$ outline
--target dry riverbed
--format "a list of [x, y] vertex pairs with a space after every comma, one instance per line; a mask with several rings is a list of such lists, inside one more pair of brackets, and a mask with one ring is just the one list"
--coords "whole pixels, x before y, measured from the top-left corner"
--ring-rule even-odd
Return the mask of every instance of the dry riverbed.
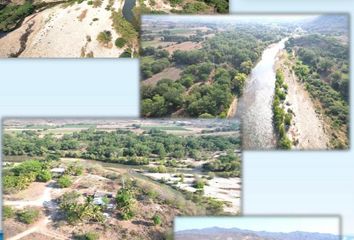
[[[112, 11], [105, 9], [110, 3], [109, 0], [102, 0], [99, 6], [90, 5], [85, 1], [68, 6], [64, 4], [60, 4], [29, 16], [25, 19], [20, 27], [4, 36], [0, 41], [0, 57], [7, 57], [11, 56], [22, 57], [47, 57], [51, 58], [56, 57], [60, 58], [71, 57], [118, 57], [124, 52], [124, 48], [120, 49], [115, 46], [114, 42], [119, 36], [113, 28], [111, 19]], [[112, 41], [105, 46], [97, 41], [97, 35], [103, 31], [110, 31], [112, 35]], [[122, 8], [123, 1], [115, 0], [112, 5], [111, 9], [116, 11]]]

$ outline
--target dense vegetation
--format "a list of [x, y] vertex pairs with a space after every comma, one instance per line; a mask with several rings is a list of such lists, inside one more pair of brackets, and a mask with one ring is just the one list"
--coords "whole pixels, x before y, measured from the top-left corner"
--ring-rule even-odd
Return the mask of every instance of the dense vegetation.
[[[170, 134], [160, 130], [153, 128], [145, 131], [143, 134], [137, 134], [130, 131], [120, 130], [109, 132], [91, 129], [64, 135], [60, 138], [56, 138], [50, 134], [39, 137], [39, 133], [35, 131], [24, 131], [15, 135], [5, 134], [4, 139], [3, 153], [8, 156], [13, 155], [21, 156], [19, 155], [36, 156], [48, 159], [55, 159], [57, 155], [69, 157], [75, 157], [133, 165], [146, 165], [152, 160], [158, 160], [167, 165], [170, 161], [190, 157], [200, 160], [204, 158], [209, 158], [212, 152], [219, 151], [233, 151], [240, 147], [240, 139], [236, 136], [215, 136], [211, 135], [201, 136], [188, 136], [184, 137]], [[12, 169], [6, 177], [4, 186], [22, 188], [15, 183], [10, 183], [13, 176], [22, 177], [26, 177], [23, 171], [31, 173], [30, 182], [33, 182], [41, 172], [49, 166], [39, 161], [27, 161]], [[222, 155], [213, 166], [206, 167], [206, 171], [225, 172], [225, 174], [234, 176], [239, 175], [240, 167], [240, 159], [234, 156], [229, 159], [225, 159]], [[66, 187], [70, 185], [70, 175], [80, 175], [83, 169], [79, 167], [68, 167], [64, 176], [58, 179], [58, 184], [62, 187]], [[21, 171], [18, 169], [26, 169]]]
[[80, 195], [74, 191], [65, 193], [61, 197], [59, 201], [59, 206], [60, 210], [64, 213], [65, 218], [69, 223], [74, 224], [80, 222], [87, 222], [91, 221], [96, 222], [103, 222], [104, 219], [102, 207], [94, 204], [92, 196], [86, 196], [84, 203], [80, 203], [79, 199]]
[[0, 9], [0, 32], [3, 31], [5, 32], [13, 30], [18, 24], [20, 22], [26, 17], [34, 12], [35, 8], [31, 1], [27, 1], [22, 5], [16, 5], [10, 4], [6, 5], [3, 9]]
[[325, 114], [330, 125], [331, 137], [331, 143], [332, 147], [339, 148], [348, 147], [349, 99], [349, 48], [348, 43], [342, 42], [339, 37], [324, 35], [314, 34], [296, 38], [291, 38], [286, 45], [287, 50], [290, 52], [294, 51], [297, 60], [293, 69], [298, 78], [304, 83], [306, 88], [314, 99], [318, 100], [321, 104], [321, 109], [318, 110]]
[[48, 165], [43, 161], [31, 160], [22, 163], [8, 170], [4, 170], [3, 175], [3, 189], [4, 193], [14, 192], [25, 189], [33, 182], [36, 181], [44, 182], [42, 181], [48, 181], [51, 179], [51, 175], [48, 169], [49, 165]]
[[[39, 160], [28, 160], [18, 164], [12, 167], [7, 167], [3, 172], [3, 189], [4, 193], [14, 193], [25, 189], [29, 187], [32, 182], [49, 182], [53, 177], [49, 169], [58, 165], [57, 159], [59, 156], [48, 153], [46, 157]], [[71, 176], [77, 176], [82, 174], [82, 166], [70, 165], [66, 170], [64, 175], [57, 179], [57, 183], [59, 187], [63, 188], [67, 187], [71, 185]]]
[[284, 83], [284, 74], [279, 68], [276, 72], [275, 92], [272, 106], [273, 112], [273, 119], [275, 131], [277, 135], [278, 139], [277, 140], [279, 148], [284, 149], [290, 149], [292, 145], [291, 141], [287, 135], [287, 131], [291, 123], [292, 117], [292, 113], [289, 108], [287, 112], [285, 109], [285, 103], [287, 92], [288, 87], [286, 83]]
[[246, 79], [252, 68], [261, 55], [262, 51], [271, 43], [279, 40], [283, 33], [278, 29], [274, 29], [264, 26], [257, 26], [245, 24], [228, 31], [217, 33], [213, 38], [205, 38], [203, 34], [209, 34], [215, 32], [210, 29], [204, 33], [199, 30], [187, 37], [185, 35], [174, 33], [173, 30], [163, 30], [155, 36], [148, 34], [148, 38], [161, 37], [162, 41], [172, 41], [181, 42], [186, 41], [199, 42], [203, 41], [203, 49], [184, 51], [180, 50], [176, 50], [170, 55], [166, 50], [149, 47], [144, 48], [141, 52], [142, 58], [141, 68], [142, 74], [142, 78], [146, 79], [158, 73], [171, 66], [175, 66], [183, 70], [178, 80], [162, 79], [156, 85], [150, 84], [143, 84], [141, 91], [142, 97], [142, 114], [146, 117], [160, 117], [170, 115], [197, 117], [226, 117], [230, 105], [234, 97], [242, 94]]
[[112, 18], [113, 26], [117, 33], [121, 36], [120, 40], [116, 39], [115, 45], [118, 47], [126, 45], [129, 48], [120, 56], [123, 57], [127, 57], [136, 56], [135, 48], [137, 47], [138, 41], [138, 31], [139, 31], [138, 27], [136, 27], [131, 23], [124, 18], [122, 13], [120, 12], [114, 12], [113, 10], [112, 14]]

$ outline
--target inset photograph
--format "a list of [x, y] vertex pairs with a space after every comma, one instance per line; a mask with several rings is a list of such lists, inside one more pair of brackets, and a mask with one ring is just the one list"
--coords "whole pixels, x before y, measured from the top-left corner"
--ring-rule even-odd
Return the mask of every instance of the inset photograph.
[[129, 58], [138, 57], [139, 43], [140, 19], [141, 14], [223, 14], [229, 12], [229, 0], [110, 0], [37, 0], [33, 1], [27, 0], [16, 1], [12, 0], [2, 0], [0, 4], [0, 58], [116, 58], [120, 57]]
[[331, 14], [323, 15], [256, 15], [210, 16], [143, 16], [141, 43], [141, 115], [146, 118], [168, 117], [177, 118], [240, 118], [243, 122], [243, 148], [250, 150], [281, 149], [314, 150], [339, 149], [349, 149], [349, 15], [344, 14], [336, 15]]
[[68, 119], [64, 118], [26, 119], [4, 119], [3, 126], [3, 166], [2, 170], [3, 190], [3, 230], [6, 239], [12, 240], [19, 239], [105, 239], [171, 239], [173, 232], [173, 224], [174, 216], [185, 215], [239, 215], [241, 207], [241, 145], [240, 126], [238, 120], [149, 120], [127, 119]]
[[134, 0], [127, 0], [123, 1], [115, 0], [58, 0], [30, 1], [26, 0], [20, 1], [10, 1], [5, 0], [0, 7], [0, 58], [100, 58], [137, 57], [139, 47], [138, 44], [138, 33], [140, 29], [140, 10], [139, 3]]
[[341, 240], [341, 222], [339, 217], [317, 216], [316, 217], [310, 216], [244, 216], [242, 217], [176, 217], [174, 226], [175, 240], [218, 240], [222, 239], [233, 240], [314, 240]]
[[162, 14], [221, 14], [225, 14], [229, 13], [229, 0], [141, 0], [140, 2], [142, 14], [148, 14], [152, 15], [157, 14], [161, 15]]

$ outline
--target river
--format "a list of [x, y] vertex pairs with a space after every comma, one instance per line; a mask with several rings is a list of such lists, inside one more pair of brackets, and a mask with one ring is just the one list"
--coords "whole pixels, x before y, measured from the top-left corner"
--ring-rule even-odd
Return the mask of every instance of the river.
[[247, 80], [243, 95], [239, 100], [236, 116], [237, 117], [242, 119], [243, 129], [242, 136], [243, 134], [243, 147], [250, 150], [273, 149], [276, 147], [276, 137], [274, 132], [272, 116], [273, 118], [272, 106], [275, 84], [275, 65], [277, 54], [285, 47], [286, 37], [277, 43], [270, 45], [262, 54], [261, 60], [256, 64]]
[[135, 22], [134, 21], [134, 16], [133, 9], [136, 3], [136, 0], [125, 0], [124, 5], [122, 11], [123, 17], [128, 21], [131, 23]]

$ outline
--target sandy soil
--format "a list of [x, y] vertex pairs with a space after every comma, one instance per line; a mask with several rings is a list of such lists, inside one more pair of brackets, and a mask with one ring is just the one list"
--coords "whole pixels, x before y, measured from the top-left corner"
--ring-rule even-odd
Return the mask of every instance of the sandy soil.
[[207, 196], [215, 198], [229, 203], [229, 206], [225, 207], [224, 206], [224, 211], [230, 213], [236, 213], [240, 211], [241, 184], [241, 182], [240, 178], [228, 178], [214, 177], [213, 179], [209, 180], [208, 179], [208, 183], [209, 184], [204, 187], [204, 192], [205, 196]]
[[197, 43], [189, 41], [185, 42], [169, 46], [163, 49], [166, 50], [171, 54], [175, 51], [177, 50], [186, 51], [191, 50], [198, 49], [202, 48], [202, 43]]
[[[223, 207], [225, 212], [234, 214], [240, 212], [240, 207], [241, 183], [240, 178], [227, 178], [215, 177], [210, 180], [206, 180], [207, 183], [204, 187], [204, 195], [227, 203], [227, 206]], [[197, 191], [197, 189], [193, 187], [194, 180], [196, 175], [190, 174], [184, 174], [184, 179], [181, 183], [181, 178], [174, 173], [144, 173], [144, 175], [158, 181], [163, 180], [167, 184], [176, 186], [177, 188], [191, 192]], [[198, 178], [199, 177], [203, 176], [198, 174]]]
[[162, 79], [170, 79], [174, 81], [179, 79], [182, 71], [181, 69], [175, 67], [171, 67], [165, 69], [161, 72], [154, 75], [150, 78], [147, 79], [142, 82], [145, 84], [149, 84], [154, 85], [159, 81]]
[[294, 149], [310, 149], [314, 150], [319, 149], [326, 149], [329, 141], [328, 137], [325, 132], [323, 123], [317, 114], [311, 98], [309, 94], [301, 83], [297, 79], [294, 72], [290, 72], [291, 66], [285, 64], [292, 64], [286, 60], [285, 53], [283, 50], [280, 56], [280, 62], [277, 66], [281, 65], [285, 76], [285, 81], [288, 85], [288, 93], [286, 101], [287, 109], [290, 108], [293, 112], [293, 120], [288, 132], [289, 137], [295, 145]]
[[[22, 200], [11, 201], [9, 200], [4, 200], [4, 205], [10, 206], [21, 209], [27, 207], [38, 207], [47, 209], [53, 212], [57, 208], [56, 204], [52, 201], [55, 196], [63, 192], [63, 190], [54, 188], [54, 181], [51, 181], [45, 184], [44, 188], [45, 189], [41, 188], [41, 193], [38, 193], [37, 199], [31, 200], [25, 198], [24, 196]], [[25, 229], [24, 231], [20, 231], [15, 233], [8, 238], [8, 240], [31, 239], [30, 235], [31, 236], [35, 235], [40, 233], [46, 236], [41, 236], [41, 238], [46, 239], [67, 239], [62, 236], [48, 230], [47, 225], [51, 220], [51, 214], [44, 216], [38, 221]], [[32, 184], [27, 190], [29, 191], [34, 190], [36, 193], [36, 186], [39, 184]], [[32, 198], [32, 196], [29, 197]]]
[[29, 201], [37, 200], [38, 198], [38, 196], [40, 196], [46, 188], [47, 187], [45, 187], [47, 183], [36, 182], [32, 182], [29, 188], [14, 194], [8, 195], [4, 195], [4, 201], [12, 201], [21, 200], [25, 199]]
[[[94, 57], [118, 57], [124, 50], [114, 46], [114, 40], [119, 36], [112, 27], [111, 12], [104, 9], [108, 4], [109, 0], [102, 0], [102, 6], [94, 8], [85, 1], [80, 4], [76, 4], [64, 8], [63, 5], [58, 5], [27, 17], [21, 27], [11, 32], [4, 37], [0, 39], [0, 57], [6, 57], [18, 51], [20, 47], [20, 37], [30, 28], [31, 32], [28, 37], [24, 51], [18, 57], [76, 57], [85, 56], [92, 52]], [[101, 32], [106, 30], [111, 32], [113, 41], [107, 47], [100, 44], [97, 40], [97, 35]], [[113, 6], [116, 9], [121, 8], [122, 1], [116, 0]]]
[[227, 118], [231, 118], [235, 117], [237, 110], [237, 99], [238, 101], [237, 97], [234, 97], [234, 98], [231, 104], [230, 105], [227, 115]]

